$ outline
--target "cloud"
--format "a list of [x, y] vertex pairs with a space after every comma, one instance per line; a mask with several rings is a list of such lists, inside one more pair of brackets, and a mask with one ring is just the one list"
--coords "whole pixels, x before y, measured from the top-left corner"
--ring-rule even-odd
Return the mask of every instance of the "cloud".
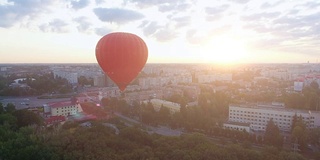
[[260, 7], [262, 9], [267, 9], [278, 6], [280, 4], [284, 1], [281, 0], [279, 1], [278, 1], [272, 4], [268, 2], [263, 3]]
[[184, 11], [192, 6], [192, 3], [190, 3], [185, 0], [126, 0], [129, 2], [133, 3], [140, 8], [157, 7], [160, 12], [177, 11]]
[[52, 3], [52, 1], [44, 0], [36, 0], [38, 1], [30, 0], [11, 0], [10, 2], [9, 0], [9, 5], [0, 5], [0, 27], [7, 28], [8, 28], [14, 25], [15, 23], [20, 22], [25, 18], [35, 17], [39, 14], [45, 12], [49, 10], [49, 7]]
[[141, 8], [145, 8], [149, 7], [162, 5], [165, 4], [174, 4], [178, 3], [179, 0], [178, 1], [176, 0], [128, 0], [126, 1], [131, 2], [137, 5], [137, 6]]
[[82, 16], [83, 17], [79, 17], [72, 20], [76, 22], [80, 25], [77, 26], [78, 31], [83, 33], [87, 31], [90, 27], [92, 25], [89, 21], [89, 18]]
[[144, 16], [144, 15], [138, 12], [131, 10], [115, 8], [95, 8], [94, 11], [95, 14], [101, 21], [106, 22], [113, 22], [119, 24], [125, 24], [132, 21], [139, 20], [145, 17]]
[[315, 9], [319, 7], [320, 7], [320, 2], [312, 1], [308, 1], [310, 2], [307, 2], [303, 4], [302, 5], [302, 6], [307, 8], [310, 9]]
[[105, 2], [105, 0], [95, 0], [96, 5], [97, 4], [101, 4]]
[[177, 29], [188, 26], [191, 22], [191, 18], [190, 16], [186, 16], [174, 17], [169, 16], [168, 18], [172, 21], [170, 22], [173, 23], [175, 29]]
[[241, 4], [245, 4], [249, 2], [251, 0], [229, 0], [229, 1]]
[[88, 0], [72, 0], [71, 3], [72, 8], [76, 10], [84, 8], [89, 5], [90, 1]]
[[106, 27], [101, 27], [99, 28], [95, 28], [95, 33], [100, 36], [103, 36], [107, 34], [112, 32], [112, 30]]
[[157, 41], [162, 42], [163, 42], [169, 41], [176, 38], [177, 37], [177, 33], [174, 31], [167, 28], [163, 28], [159, 30], [154, 34], [153, 38], [154, 37], [155, 37]]
[[229, 5], [225, 5], [227, 4], [223, 5], [222, 5], [218, 7], [206, 7], [205, 9], [205, 13], [211, 15], [223, 13], [225, 11], [229, 8]]
[[249, 15], [243, 16], [241, 18], [242, 20], [247, 21], [258, 21], [263, 20], [261, 21], [270, 20], [277, 18], [281, 15], [281, 12], [263, 12], [261, 13], [257, 13]]
[[139, 28], [143, 28], [143, 34], [148, 37], [149, 36], [153, 35], [156, 31], [157, 33], [157, 30], [161, 28], [163, 26], [158, 25], [156, 21], [151, 21], [153, 22], [148, 23], [150, 22], [145, 22], [143, 23], [147, 23], [142, 26], [140, 25], [141, 27]]
[[149, 37], [155, 38], [157, 41], [162, 42], [169, 41], [177, 37], [178, 33], [173, 30], [169, 29], [168, 26], [159, 25], [156, 21], [150, 21], [152, 22], [147, 21], [143, 21], [139, 28], [142, 28], [144, 36]]
[[60, 19], [54, 19], [54, 20], [46, 24], [39, 25], [41, 26], [39, 27], [41, 31], [46, 32], [51, 32], [64, 33], [69, 32], [69, 30], [67, 26], [69, 26], [67, 25], [69, 24], [64, 21]]
[[169, 3], [167, 4], [163, 4], [158, 6], [158, 10], [161, 12], [177, 11], [182, 12], [180, 11], [185, 11], [190, 8], [192, 4], [188, 3], [176, 3], [178, 4], [173, 3]]
[[222, 6], [214, 7], [207, 7], [205, 8], [206, 18], [207, 21], [212, 21], [217, 20], [223, 17], [223, 13], [229, 8], [229, 5], [220, 5]]
[[245, 18], [243, 19], [248, 20], [246, 26], [245, 24], [244, 29], [254, 30], [257, 34], [251, 43], [253, 47], [261, 50], [265, 49], [284, 52], [304, 54], [313, 55], [319, 54], [320, 50], [318, 46], [320, 41], [320, 25], [318, 19], [320, 16], [320, 12], [317, 12], [309, 14], [298, 14], [301, 12], [292, 12], [292, 10], [284, 14], [284, 13], [277, 16], [272, 16], [272, 14], [266, 15], [266, 14], [258, 16], [254, 15]]

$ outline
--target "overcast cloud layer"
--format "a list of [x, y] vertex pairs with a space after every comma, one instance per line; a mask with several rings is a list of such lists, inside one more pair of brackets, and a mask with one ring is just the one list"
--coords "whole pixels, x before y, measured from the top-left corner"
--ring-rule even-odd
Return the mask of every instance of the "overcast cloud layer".
[[77, 32], [80, 34], [95, 34], [101, 36], [114, 31], [118, 31], [123, 28], [130, 27], [142, 33], [145, 37], [153, 39], [159, 42], [170, 42], [178, 39], [192, 45], [198, 45], [206, 41], [210, 37], [228, 33], [235, 34], [239, 38], [246, 38], [251, 48], [266, 49], [304, 54], [315, 55], [320, 54], [319, 44], [320, 42], [320, 1], [314, 0], [293, 1], [289, 0], [225, 0], [197, 0], [125, 0], [121, 1], [97, 0], [57, 0], [53, 1], [43, 0], [0, 0], [0, 27], [9, 30], [14, 27], [33, 30], [46, 33], [51, 32], [65, 34], [72, 32]]

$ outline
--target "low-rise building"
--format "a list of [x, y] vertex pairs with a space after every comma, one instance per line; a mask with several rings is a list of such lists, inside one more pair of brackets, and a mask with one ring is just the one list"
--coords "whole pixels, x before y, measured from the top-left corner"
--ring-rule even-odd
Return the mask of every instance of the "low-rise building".
[[66, 117], [70, 115], [74, 115], [80, 112], [82, 112], [82, 109], [80, 104], [76, 102], [74, 102], [70, 100], [71, 101], [63, 101], [59, 102], [49, 103], [44, 106], [45, 108], [45, 110], [47, 113], [48, 111], [50, 116], [64, 116]]
[[52, 116], [50, 117], [45, 119], [45, 123], [48, 127], [49, 126], [57, 124], [61, 124], [65, 122], [66, 121], [66, 117], [64, 116]]
[[229, 122], [225, 122], [223, 125], [224, 128], [226, 129], [237, 130], [241, 131], [245, 131], [249, 133], [251, 132], [250, 129], [250, 123], [245, 123], [237, 122], [227, 121]]

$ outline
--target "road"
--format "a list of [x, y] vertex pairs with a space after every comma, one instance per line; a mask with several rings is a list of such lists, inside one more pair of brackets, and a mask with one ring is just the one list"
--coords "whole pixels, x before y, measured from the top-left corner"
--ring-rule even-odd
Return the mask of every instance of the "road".
[[11, 103], [15, 105], [16, 109], [20, 109], [37, 107], [42, 106], [47, 103], [63, 101], [70, 100], [70, 98], [66, 98], [52, 99], [39, 99], [35, 96], [21, 97], [5, 97], [1, 96], [0, 99], [0, 103], [2, 103], [4, 107], [5, 106], [9, 103]]
[[[147, 128], [148, 133], [153, 134], [151, 133], [156, 133], [160, 135], [169, 136], [180, 136], [183, 132], [181, 130], [177, 129], [172, 129], [165, 126], [154, 127], [146, 125], [143, 126]], [[120, 114], [121, 113], [114, 113], [115, 115], [128, 121], [136, 124], [141, 124], [140, 122], [125, 116]]]

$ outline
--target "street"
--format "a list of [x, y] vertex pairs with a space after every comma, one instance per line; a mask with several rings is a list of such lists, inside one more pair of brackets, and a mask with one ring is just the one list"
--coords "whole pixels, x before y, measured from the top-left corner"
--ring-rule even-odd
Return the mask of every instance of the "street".
[[9, 103], [13, 103], [11, 104], [15, 105], [16, 109], [19, 109], [30, 108], [44, 106], [42, 105], [48, 103], [52, 102], [56, 102], [70, 100], [70, 98], [66, 98], [52, 99], [38, 99], [37, 96], [21, 97], [5, 97], [1, 96], [0, 99], [0, 103], [2, 103], [4, 107]]
[[[160, 135], [169, 136], [180, 136], [182, 133], [182, 131], [178, 129], [171, 129], [165, 126], [152, 127], [152, 126], [145, 125], [143, 126], [147, 128], [148, 133], [156, 133]], [[136, 124], [141, 124], [141, 122], [135, 120], [120, 114], [121, 113], [114, 113], [115, 115], [128, 121]]]

